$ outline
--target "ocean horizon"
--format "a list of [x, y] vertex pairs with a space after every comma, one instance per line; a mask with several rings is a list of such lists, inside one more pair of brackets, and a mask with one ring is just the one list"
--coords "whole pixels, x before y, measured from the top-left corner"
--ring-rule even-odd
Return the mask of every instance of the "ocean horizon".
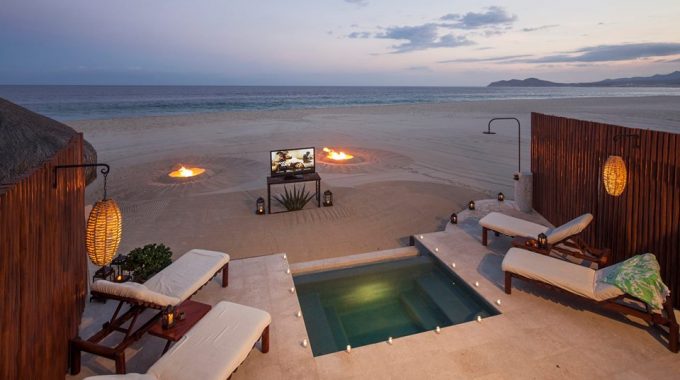
[[666, 87], [444, 87], [390, 86], [238, 86], [114, 85], [0, 85], [0, 96], [36, 112], [61, 121], [91, 119], [104, 119], [149, 116], [176, 115], [213, 112], [331, 108], [357, 106], [438, 103], [462, 101], [476, 101], [522, 99], [546, 99], [602, 97], [680, 96], [680, 88]]

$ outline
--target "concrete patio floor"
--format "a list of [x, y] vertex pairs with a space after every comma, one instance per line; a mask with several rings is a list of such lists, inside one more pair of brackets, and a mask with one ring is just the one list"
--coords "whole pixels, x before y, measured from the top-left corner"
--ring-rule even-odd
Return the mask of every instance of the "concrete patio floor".
[[[351, 353], [339, 352], [314, 358], [310, 347], [303, 347], [301, 343], [307, 336], [303, 318], [296, 317], [299, 305], [296, 295], [289, 292], [293, 285], [292, 274], [287, 274], [288, 262], [281, 254], [232, 261], [230, 265], [230, 285], [224, 290], [215, 279], [192, 299], [211, 304], [227, 300], [267, 310], [272, 316], [270, 353], [264, 355], [255, 348], [232, 379], [475, 379], [572, 379], [576, 378], [647, 379], [680, 377], [680, 355], [671, 353], [657, 332], [616, 314], [607, 312], [573, 297], [516, 280], [511, 295], [503, 293], [502, 255], [510, 247], [510, 238], [491, 236], [488, 248], [481, 245], [481, 230], [476, 221], [493, 209], [545, 223], [540, 215], [519, 213], [511, 202], [479, 201], [476, 210], [459, 212], [459, 225], [448, 224], [445, 231], [417, 235], [416, 239], [451, 268], [450, 263], [456, 262], [455, 272], [469, 284], [480, 283], [475, 289], [501, 311], [500, 315], [473, 322], [443, 328], [440, 334], [428, 332], [395, 339], [392, 345], [381, 343], [351, 349]], [[292, 265], [293, 274], [306, 271], [416, 254], [416, 248], [406, 248]], [[161, 354], [164, 340], [147, 335], [128, 349], [128, 372], [144, 372]], [[88, 303], [81, 328], [82, 336], [89, 336], [113, 312], [114, 302], [103, 304]], [[113, 373], [113, 362], [84, 353], [82, 372], [77, 376], [66, 376], [74, 379], [96, 374]]]

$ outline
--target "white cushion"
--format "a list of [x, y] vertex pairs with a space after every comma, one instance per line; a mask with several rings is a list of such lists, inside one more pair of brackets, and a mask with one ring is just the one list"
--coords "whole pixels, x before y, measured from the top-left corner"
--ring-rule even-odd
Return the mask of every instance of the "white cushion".
[[92, 285], [90, 290], [111, 295], [122, 297], [135, 299], [140, 301], [154, 304], [162, 306], [170, 305], [174, 306], [182, 302], [179, 298], [159, 293], [148, 289], [145, 285], [133, 282], [120, 283], [112, 282], [105, 280], [97, 280]]
[[593, 218], [593, 215], [589, 213], [586, 213], [560, 226], [550, 230], [546, 232], [548, 244], [552, 244], [561, 241], [569, 237], [580, 233], [589, 225]]
[[149, 369], [148, 374], [152, 375], [161, 380], [188, 380], [192, 379], [211, 380], [223, 380], [228, 378], [245, 359], [266, 328], [271, 322], [271, 316], [267, 312], [243, 305], [222, 301], [213, 307], [211, 311], [202, 319], [179, 341]]
[[143, 284], [131, 282], [121, 283], [116, 283], [104, 280], [95, 281], [92, 285], [92, 290], [113, 295], [137, 299], [141, 301], [153, 303], [162, 306], [171, 305], [175, 306], [187, 299], [211, 279], [217, 271], [229, 262], [230, 257], [227, 253], [197, 249], [193, 249], [183, 255]]
[[105, 375], [87, 377], [83, 380], [159, 380], [155, 376], [148, 374], [127, 373], [129, 374]]
[[511, 248], [506, 254], [502, 264], [502, 270], [517, 274], [528, 279], [537, 280], [560, 288], [570, 292], [593, 300], [600, 301], [624, 294], [621, 290], [603, 283], [596, 281], [598, 272], [590, 268], [518, 248]]
[[545, 226], [510, 216], [497, 212], [491, 212], [479, 220], [479, 224], [486, 228], [500, 233], [507, 236], [516, 237], [521, 237], [536, 238], [541, 233], [545, 233], [549, 228]]
[[193, 249], [180, 257], [167, 267], [146, 281], [144, 285], [153, 291], [170, 296], [176, 297], [183, 301], [187, 299], [205, 284], [206, 284], [215, 273], [228, 262], [230, 258], [228, 254], [221, 252], [198, 249]]

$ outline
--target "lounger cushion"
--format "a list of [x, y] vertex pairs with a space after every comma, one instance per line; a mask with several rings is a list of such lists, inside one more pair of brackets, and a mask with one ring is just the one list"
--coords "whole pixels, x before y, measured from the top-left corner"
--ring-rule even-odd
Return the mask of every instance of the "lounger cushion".
[[526, 278], [543, 282], [584, 297], [598, 301], [612, 298], [624, 293], [619, 289], [597, 281], [598, 271], [579, 265], [547, 256], [538, 254], [519, 248], [512, 248], [507, 252], [502, 264], [503, 271], [514, 273]]
[[103, 375], [87, 377], [83, 380], [159, 380], [155, 376], [147, 374], [130, 373], [126, 374], [108, 375]]
[[267, 312], [243, 305], [222, 301], [213, 307], [209, 313], [149, 369], [148, 373], [161, 380], [198, 379], [205, 380], [223, 380], [228, 378], [245, 359], [266, 328], [271, 322], [271, 317]]
[[163, 270], [146, 281], [144, 285], [153, 291], [170, 296], [179, 298], [182, 301], [186, 300], [208, 282], [219, 269], [229, 262], [229, 255], [225, 253], [221, 252], [198, 249], [193, 249], [180, 257]]
[[179, 298], [159, 293], [148, 289], [145, 285], [133, 282], [119, 283], [112, 282], [105, 280], [97, 280], [91, 285], [91, 290], [120, 297], [131, 298], [144, 302], [162, 306], [173, 305], [178, 305], [181, 301]]
[[491, 212], [479, 220], [479, 224], [486, 228], [500, 233], [507, 236], [516, 237], [521, 237], [536, 238], [541, 233], [545, 233], [549, 228], [545, 226], [496, 212]]
[[217, 271], [230, 261], [229, 255], [221, 252], [197, 249], [193, 249], [183, 255], [143, 284], [131, 282], [123, 283], [116, 283], [104, 280], [95, 281], [92, 285], [91, 290], [99, 292], [124, 297], [137, 299], [141, 301], [156, 304], [162, 306], [177, 305], [187, 299], [211, 279]]
[[549, 244], [553, 244], [561, 241], [569, 237], [580, 233], [589, 225], [593, 218], [592, 214], [586, 213], [558, 227], [549, 230], [545, 232], [547, 236], [547, 240]]

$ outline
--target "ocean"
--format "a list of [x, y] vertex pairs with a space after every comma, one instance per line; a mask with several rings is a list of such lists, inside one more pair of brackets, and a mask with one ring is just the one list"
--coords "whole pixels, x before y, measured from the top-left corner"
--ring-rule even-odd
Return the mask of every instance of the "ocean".
[[186, 114], [208, 112], [297, 109], [396, 104], [408, 104], [513, 99], [536, 99], [598, 97], [627, 97], [665, 95], [680, 96], [680, 88], [615, 88], [611, 87], [591, 88], [569, 87], [544, 88], [472, 87], [373, 87], [309, 86], [56, 86], [28, 86], [0, 85], [0, 96], [34, 111], [61, 121], [84, 119], [93, 119]]

